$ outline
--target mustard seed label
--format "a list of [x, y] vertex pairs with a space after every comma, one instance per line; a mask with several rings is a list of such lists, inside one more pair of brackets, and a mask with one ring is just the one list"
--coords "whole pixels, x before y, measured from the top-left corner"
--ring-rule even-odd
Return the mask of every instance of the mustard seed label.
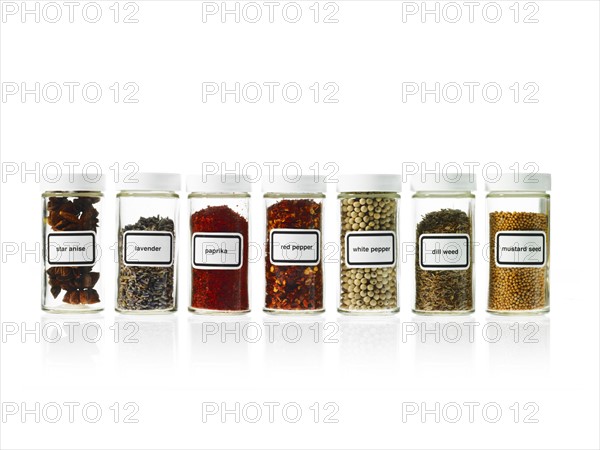
[[496, 235], [496, 265], [507, 267], [544, 267], [546, 260], [546, 234], [542, 232], [519, 231], [517, 232], [498, 232]]
[[[490, 273], [488, 309], [492, 311], [532, 311], [544, 309], [547, 305], [548, 290], [547, 285], [547, 248], [549, 244], [548, 231], [548, 215], [543, 213], [521, 212], [492, 212], [489, 216], [490, 240]], [[531, 266], [523, 265], [522, 256], [518, 257], [520, 261], [518, 266], [513, 265], [517, 254], [525, 254], [528, 262], [532, 262], [532, 257], [535, 265]], [[511, 266], [506, 267], [498, 263], [498, 258], [501, 262], [509, 261]], [[542, 254], [544, 264], [540, 265]], [[506, 240], [503, 236], [511, 238]]]

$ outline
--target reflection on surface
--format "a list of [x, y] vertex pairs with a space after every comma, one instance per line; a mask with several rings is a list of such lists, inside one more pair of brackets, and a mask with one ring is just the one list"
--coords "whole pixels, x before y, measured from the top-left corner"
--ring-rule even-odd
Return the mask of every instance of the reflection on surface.
[[115, 337], [117, 341], [117, 360], [120, 365], [127, 366], [148, 366], [159, 367], [173, 365], [176, 359], [178, 332], [178, 322], [176, 316], [172, 315], [150, 316], [139, 315], [134, 317], [124, 315], [117, 317], [111, 338]]
[[106, 339], [105, 320], [102, 315], [87, 316], [83, 315], [78, 316], [47, 314], [43, 314], [40, 322], [39, 335], [42, 346], [42, 358], [44, 366], [53, 367], [93, 367], [100, 353], [99, 345], [102, 339]]
[[290, 368], [311, 368], [323, 366], [323, 358], [324, 345], [336, 345], [335, 340], [340, 338], [336, 324], [328, 322], [321, 316], [302, 317], [272, 316], [267, 316], [262, 320], [263, 337], [266, 363], [269, 367]]
[[371, 317], [360, 317], [340, 316], [337, 321], [340, 327], [340, 360], [343, 365], [354, 366], [395, 366], [399, 359], [400, 329], [401, 323], [398, 317], [393, 316]]
[[253, 341], [255, 337], [253, 323], [245, 316], [226, 317], [222, 316], [205, 316], [195, 315], [188, 318], [190, 334], [190, 358], [192, 366], [204, 366], [231, 367], [248, 364], [249, 357], [248, 350], [249, 342]]
[[488, 342], [490, 369], [511, 369], [544, 370], [550, 367], [550, 316], [543, 316], [517, 317], [489, 317], [485, 320], [488, 327], [487, 336], [483, 337]]

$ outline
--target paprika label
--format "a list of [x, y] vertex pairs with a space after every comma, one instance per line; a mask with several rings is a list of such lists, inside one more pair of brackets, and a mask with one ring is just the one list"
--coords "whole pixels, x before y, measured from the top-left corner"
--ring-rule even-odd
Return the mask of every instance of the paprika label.
[[192, 236], [192, 265], [194, 269], [215, 270], [235, 270], [242, 267], [243, 259], [243, 236], [239, 233], [217, 233], [208, 232], [204, 233], [194, 233]]
[[277, 265], [292, 265], [313, 266], [319, 264], [320, 260], [320, 230], [279, 229], [273, 229], [270, 233], [270, 259], [272, 264]]

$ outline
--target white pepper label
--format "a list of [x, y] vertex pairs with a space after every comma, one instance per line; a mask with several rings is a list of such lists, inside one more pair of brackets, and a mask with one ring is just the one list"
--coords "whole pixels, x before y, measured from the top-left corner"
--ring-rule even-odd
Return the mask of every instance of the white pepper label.
[[194, 269], [213, 270], [235, 270], [242, 267], [243, 259], [243, 236], [238, 233], [216, 233], [209, 232], [205, 233], [194, 233], [192, 236], [192, 265]]
[[496, 258], [495, 262], [497, 266], [506, 267], [544, 267], [546, 262], [546, 236], [545, 232], [539, 231], [512, 231], [508, 232], [497, 232], [495, 238]]
[[64, 231], [66, 232], [50, 233], [47, 234], [46, 253], [47, 261], [50, 266], [93, 266], [96, 262], [97, 253], [96, 250], [96, 233], [91, 231], [87, 232], [74, 232]]
[[429, 234], [422, 234], [419, 239], [420, 268], [424, 270], [467, 270], [470, 266], [470, 256], [471, 252], [470, 237], [468, 234], [456, 234], [433, 233]]
[[346, 266], [352, 268], [365, 268], [394, 267], [396, 263], [396, 236], [394, 232], [382, 231], [364, 231], [360, 232], [347, 232], [345, 238], [345, 244], [346, 248], [345, 261]]
[[290, 265], [311, 266], [318, 265], [320, 261], [320, 231], [313, 229], [309, 230], [291, 229], [275, 229], [270, 231], [270, 260], [273, 265]]
[[167, 267], [173, 265], [173, 243], [174, 241], [172, 233], [168, 232], [140, 231], [128, 231], [123, 234], [123, 261], [126, 266], [142, 266]]

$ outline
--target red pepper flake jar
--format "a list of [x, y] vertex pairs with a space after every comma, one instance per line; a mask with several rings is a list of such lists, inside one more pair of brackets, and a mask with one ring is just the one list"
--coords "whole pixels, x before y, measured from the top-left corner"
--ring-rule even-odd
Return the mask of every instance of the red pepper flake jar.
[[237, 314], [249, 312], [248, 261], [249, 235], [249, 205], [251, 185], [238, 175], [188, 176], [187, 183], [190, 206], [191, 256], [192, 267], [190, 311], [199, 314]]
[[266, 205], [266, 272], [265, 311], [272, 313], [316, 313], [324, 311], [323, 294], [322, 243], [321, 235], [322, 227], [322, 215], [325, 186], [323, 181], [312, 176], [303, 176], [293, 179], [279, 177], [265, 184], [263, 188]]

